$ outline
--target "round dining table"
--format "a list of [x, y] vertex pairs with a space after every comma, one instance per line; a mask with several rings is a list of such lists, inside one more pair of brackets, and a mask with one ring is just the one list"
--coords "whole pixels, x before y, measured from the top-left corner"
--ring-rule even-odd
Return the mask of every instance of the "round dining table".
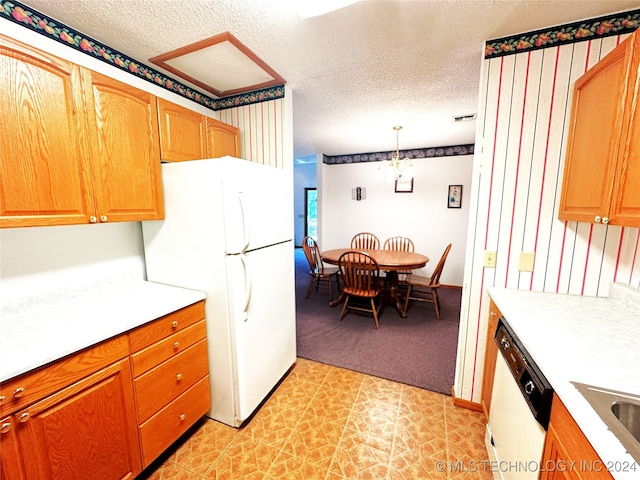
[[[338, 265], [340, 256], [345, 252], [354, 250], [366, 253], [376, 260], [381, 270], [387, 272], [385, 280], [386, 288], [388, 296], [395, 304], [397, 311], [404, 319], [406, 315], [403, 308], [403, 303], [398, 291], [398, 271], [406, 271], [424, 267], [429, 261], [428, 257], [419, 253], [402, 251], [370, 249], [339, 248], [328, 250], [321, 252], [321, 257], [324, 262], [329, 264]], [[345, 301], [344, 294], [341, 294], [339, 298], [329, 305], [335, 306]]]

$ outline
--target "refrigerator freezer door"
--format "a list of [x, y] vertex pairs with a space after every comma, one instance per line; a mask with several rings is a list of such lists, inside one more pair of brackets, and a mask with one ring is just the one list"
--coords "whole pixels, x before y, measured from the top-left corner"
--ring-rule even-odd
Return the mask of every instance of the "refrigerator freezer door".
[[231, 295], [231, 305], [230, 327], [234, 374], [235, 380], [235, 421], [237, 425], [248, 418], [293, 364], [296, 358], [296, 343], [293, 246], [291, 241], [253, 251], [245, 255], [227, 256], [227, 272]]
[[225, 157], [223, 183], [222, 181], [225, 222], [226, 254], [235, 254], [249, 251], [293, 239], [293, 192], [290, 172], [275, 168], [242, 160]]

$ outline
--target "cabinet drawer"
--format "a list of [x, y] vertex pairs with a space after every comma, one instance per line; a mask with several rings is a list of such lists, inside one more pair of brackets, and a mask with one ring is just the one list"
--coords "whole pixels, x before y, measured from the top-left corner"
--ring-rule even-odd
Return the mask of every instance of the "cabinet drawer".
[[133, 376], [137, 377], [152, 368], [158, 365], [172, 357], [182, 352], [199, 341], [206, 338], [206, 322], [203, 320], [142, 350], [132, 355]]
[[37, 401], [121, 359], [128, 356], [128, 348], [126, 335], [121, 335], [45, 366], [33, 371], [0, 384], [0, 416], [5, 416]]
[[131, 353], [136, 352], [185, 328], [205, 318], [204, 300], [167, 315], [136, 329], [129, 333], [129, 338]]
[[210, 409], [210, 402], [209, 375], [207, 375], [188, 390], [140, 426], [140, 436], [143, 454], [143, 463], [145, 468], [174, 442], [190, 427]]
[[138, 421], [142, 423], [164, 406], [208, 374], [207, 340], [201, 341], [134, 380], [138, 409]]

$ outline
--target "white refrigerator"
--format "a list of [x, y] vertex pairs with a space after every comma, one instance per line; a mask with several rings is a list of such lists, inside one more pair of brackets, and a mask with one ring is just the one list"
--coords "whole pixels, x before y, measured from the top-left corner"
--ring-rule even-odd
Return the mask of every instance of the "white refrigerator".
[[205, 307], [207, 327], [212, 406], [208, 416], [231, 426], [240, 426], [256, 409], [296, 360], [293, 223], [293, 181], [291, 172], [231, 157], [162, 164], [165, 210], [165, 220], [142, 222], [147, 275], [149, 281], [200, 290], [206, 293]]

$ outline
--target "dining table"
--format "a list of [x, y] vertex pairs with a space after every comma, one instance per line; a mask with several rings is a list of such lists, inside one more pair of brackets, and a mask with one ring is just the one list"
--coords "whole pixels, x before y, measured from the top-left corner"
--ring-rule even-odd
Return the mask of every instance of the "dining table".
[[[398, 288], [398, 272], [402, 272], [416, 269], [424, 267], [430, 259], [425, 255], [413, 252], [378, 249], [365, 249], [339, 248], [337, 249], [332, 249], [321, 252], [322, 260], [326, 263], [334, 265], [339, 265], [339, 259], [343, 253], [350, 251], [357, 251], [366, 253], [370, 256], [377, 262], [380, 269], [386, 272], [385, 281], [385, 289], [388, 299], [395, 304], [396, 309], [402, 318], [406, 318], [406, 312], [404, 312], [403, 303]], [[344, 292], [340, 296], [337, 300], [330, 303], [332, 307], [344, 302], [345, 298]]]

